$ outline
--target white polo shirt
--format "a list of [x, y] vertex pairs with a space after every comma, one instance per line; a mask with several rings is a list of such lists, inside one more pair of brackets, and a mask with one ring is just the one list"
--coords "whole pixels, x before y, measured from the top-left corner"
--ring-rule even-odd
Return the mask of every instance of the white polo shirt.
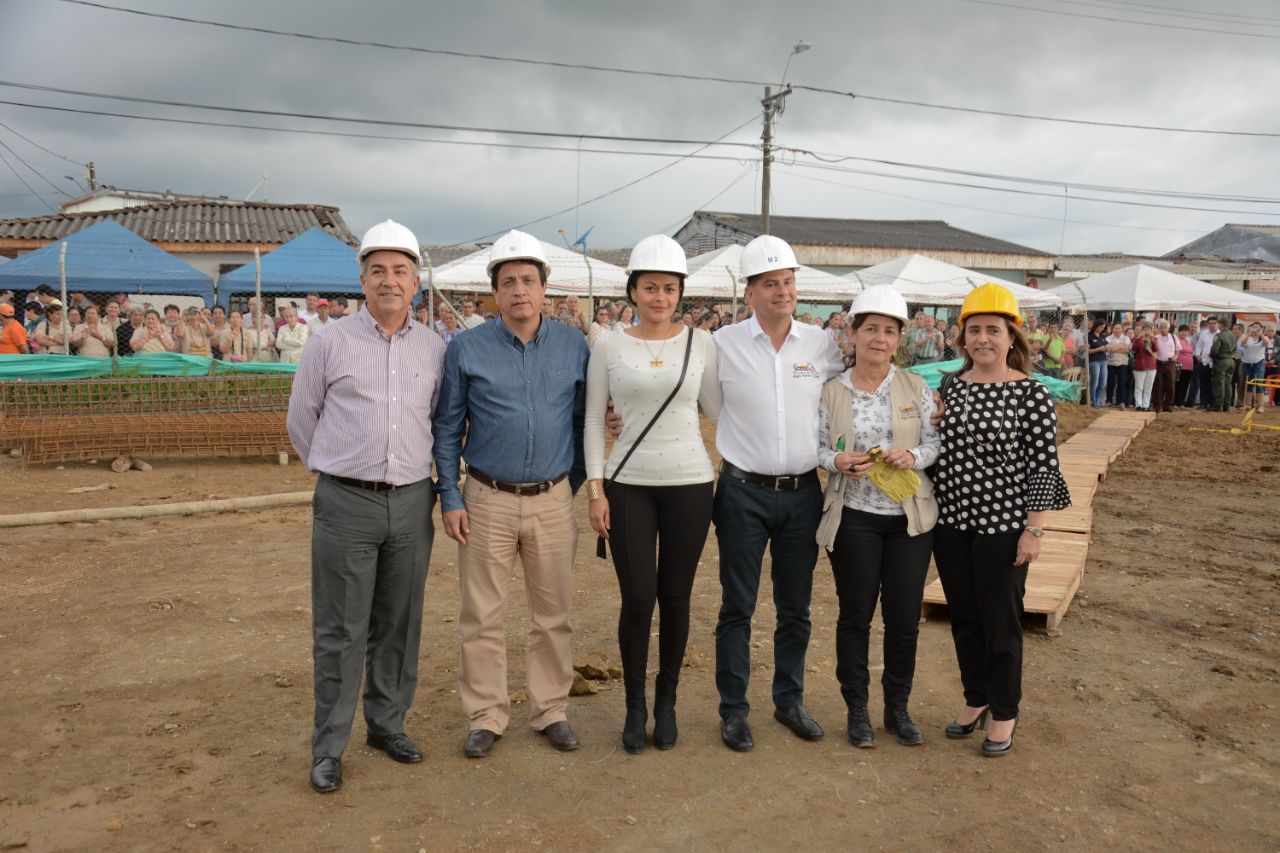
[[772, 476], [803, 474], [818, 466], [819, 399], [824, 382], [846, 370], [841, 352], [824, 329], [792, 320], [788, 336], [777, 352], [755, 316], [715, 332], [723, 404], [717, 426], [716, 446], [723, 459], [745, 471]]

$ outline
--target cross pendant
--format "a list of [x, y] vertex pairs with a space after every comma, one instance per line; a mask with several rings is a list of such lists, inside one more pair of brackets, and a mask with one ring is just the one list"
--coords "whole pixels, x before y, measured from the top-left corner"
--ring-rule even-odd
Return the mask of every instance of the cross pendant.
[[650, 362], [651, 368], [657, 369], [662, 367], [664, 363], [663, 360], [655, 357], [656, 358], [652, 358]]

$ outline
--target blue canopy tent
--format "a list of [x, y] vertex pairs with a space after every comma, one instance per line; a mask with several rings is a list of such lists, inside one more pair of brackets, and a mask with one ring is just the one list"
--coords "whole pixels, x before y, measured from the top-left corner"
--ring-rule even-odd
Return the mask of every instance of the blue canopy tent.
[[43, 282], [57, 289], [60, 275], [59, 264], [61, 246], [66, 245], [66, 274], [68, 291], [197, 296], [212, 304], [212, 281], [210, 277], [113, 221], [105, 220], [0, 266], [0, 289], [33, 290]]
[[[361, 293], [356, 249], [318, 227], [313, 227], [286, 243], [261, 257], [261, 291], [265, 294], [302, 296], [309, 292], [324, 294], [357, 294]], [[222, 276], [219, 281], [219, 299], [225, 303], [235, 294], [252, 295], [255, 291], [255, 264], [251, 262]]]

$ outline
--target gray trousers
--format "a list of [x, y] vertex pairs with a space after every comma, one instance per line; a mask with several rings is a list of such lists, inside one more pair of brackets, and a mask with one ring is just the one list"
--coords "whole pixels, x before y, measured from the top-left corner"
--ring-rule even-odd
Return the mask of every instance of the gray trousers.
[[363, 703], [368, 732], [381, 736], [402, 733], [405, 715], [412, 704], [416, 687], [424, 589], [434, 532], [431, 518], [434, 496], [430, 479], [382, 493], [341, 484], [322, 473], [318, 479], [313, 500], [312, 561], [312, 594], [315, 715], [311, 749], [314, 757], [340, 757], [349, 739], [363, 670], [365, 680]]

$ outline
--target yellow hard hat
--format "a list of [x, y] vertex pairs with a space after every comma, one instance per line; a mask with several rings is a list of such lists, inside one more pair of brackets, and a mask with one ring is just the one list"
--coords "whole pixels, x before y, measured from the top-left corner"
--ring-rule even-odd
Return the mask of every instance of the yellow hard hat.
[[1006, 316], [1013, 320], [1019, 328], [1023, 323], [1016, 297], [1006, 288], [991, 281], [972, 290], [963, 301], [958, 323], [963, 324], [968, 316], [982, 314], [996, 314]]

